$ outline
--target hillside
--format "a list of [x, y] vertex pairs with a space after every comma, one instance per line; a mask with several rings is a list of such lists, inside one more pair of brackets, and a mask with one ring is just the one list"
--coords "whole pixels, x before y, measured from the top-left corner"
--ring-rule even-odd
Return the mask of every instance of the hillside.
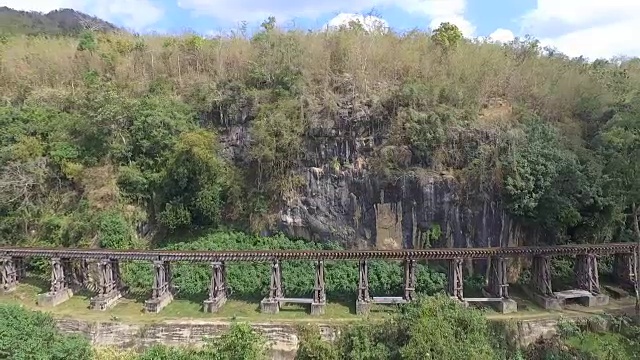
[[1, 45], [0, 70], [1, 123], [0, 150], [1, 242], [130, 247], [133, 241], [165, 242], [164, 236], [223, 226], [263, 232], [276, 231], [317, 241], [338, 240], [345, 245], [382, 248], [436, 246], [501, 246], [517, 244], [622, 241], [638, 236], [640, 107], [640, 63], [636, 58], [619, 64], [602, 60], [591, 63], [544, 51], [531, 38], [507, 45], [465, 40], [454, 26], [443, 26], [433, 33], [369, 34], [358, 28], [329, 32], [280, 31], [272, 19], [253, 38], [156, 37], [85, 33], [82, 38], [12, 38]]
[[70, 9], [59, 9], [45, 14], [36, 12], [19, 11], [6, 7], [0, 7], [0, 34], [47, 35], [71, 35], [78, 34], [83, 30], [87, 28], [91, 28], [98, 31], [114, 31], [119, 29], [115, 25], [95, 17]]

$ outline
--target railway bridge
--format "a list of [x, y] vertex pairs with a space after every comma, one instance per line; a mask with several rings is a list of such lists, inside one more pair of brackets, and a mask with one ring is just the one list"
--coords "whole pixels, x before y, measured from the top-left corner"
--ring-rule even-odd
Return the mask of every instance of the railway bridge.
[[[11, 292], [25, 276], [25, 260], [31, 258], [46, 258], [51, 263], [51, 284], [49, 292], [38, 295], [38, 303], [43, 306], [55, 306], [69, 299], [75, 290], [86, 285], [89, 261], [96, 261], [98, 286], [95, 296], [90, 299], [90, 308], [98, 310], [105, 310], [115, 305], [122, 296], [125, 288], [120, 276], [120, 261], [149, 261], [154, 270], [154, 283], [150, 298], [145, 303], [145, 311], [158, 312], [172, 301], [174, 293], [171, 268], [172, 262], [206, 262], [211, 264], [211, 277], [208, 297], [203, 304], [204, 312], [216, 312], [227, 301], [226, 264], [233, 262], [267, 262], [271, 264], [271, 277], [269, 290], [260, 306], [262, 313], [277, 313], [284, 303], [301, 303], [310, 305], [312, 315], [323, 314], [327, 301], [325, 287], [325, 261], [358, 261], [359, 277], [357, 290], [356, 311], [360, 314], [367, 313], [374, 303], [393, 304], [406, 303], [415, 299], [416, 261], [435, 260], [448, 261], [448, 294], [462, 303], [487, 302], [503, 312], [517, 311], [517, 303], [509, 297], [506, 260], [510, 258], [532, 258], [530, 286], [526, 287], [529, 296], [546, 309], [561, 309], [567, 299], [575, 298], [587, 307], [608, 304], [608, 297], [601, 292], [598, 270], [598, 258], [602, 256], [615, 256], [614, 277], [621, 286], [635, 286], [638, 267], [638, 245], [631, 243], [608, 243], [552, 246], [473, 248], [449, 248], [414, 250], [347, 250], [341, 251], [323, 250], [209, 251], [115, 250], [101, 249], [0, 247], [0, 292]], [[377, 259], [404, 262], [404, 294], [399, 297], [372, 297], [369, 292], [368, 261]], [[293, 260], [303, 260], [315, 263], [315, 281], [312, 298], [287, 298], [283, 291], [280, 263]], [[485, 298], [465, 298], [463, 291], [463, 261], [470, 259], [487, 259], [489, 268]], [[567, 255], [575, 257], [575, 278], [573, 290], [557, 292], [552, 289], [550, 257]]]

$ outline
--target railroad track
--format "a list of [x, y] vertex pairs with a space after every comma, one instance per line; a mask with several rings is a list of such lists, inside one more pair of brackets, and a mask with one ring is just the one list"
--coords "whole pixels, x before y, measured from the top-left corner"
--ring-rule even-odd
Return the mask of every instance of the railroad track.
[[397, 260], [444, 260], [460, 258], [467, 259], [482, 259], [492, 257], [508, 257], [551, 256], [587, 254], [606, 255], [618, 253], [633, 253], [638, 245], [634, 243], [609, 243], [607, 244], [591, 244], [548, 246], [520, 247], [464, 248], [447, 248], [416, 250], [287, 250], [211, 251], [178, 251], [156, 250], [120, 250], [64, 248], [40, 248], [0, 247], [0, 257], [30, 257], [53, 258], [88, 259], [148, 260], [205, 262], [210, 261], [226, 261], [255, 262], [281, 260], [351, 260], [374, 259]]

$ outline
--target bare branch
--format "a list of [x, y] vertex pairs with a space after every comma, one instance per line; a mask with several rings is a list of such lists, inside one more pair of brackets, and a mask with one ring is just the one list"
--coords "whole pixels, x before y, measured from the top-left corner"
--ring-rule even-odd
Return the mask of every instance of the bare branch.
[[19, 203], [19, 206], [27, 206], [33, 203], [44, 191], [48, 175], [47, 158], [39, 158], [28, 162], [10, 162], [0, 169], [0, 200], [6, 203]]

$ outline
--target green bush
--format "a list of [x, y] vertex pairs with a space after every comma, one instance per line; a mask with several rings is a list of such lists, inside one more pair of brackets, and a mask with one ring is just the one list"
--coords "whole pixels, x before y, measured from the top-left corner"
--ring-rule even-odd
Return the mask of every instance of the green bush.
[[318, 332], [307, 329], [301, 339], [299, 359], [321, 359], [317, 355], [324, 354], [330, 359], [369, 360], [404, 359], [408, 360], [421, 359], [455, 360], [464, 359], [483, 359], [492, 360], [502, 358], [507, 355], [497, 344], [506, 340], [494, 337], [498, 334], [492, 330], [487, 319], [481, 311], [460, 306], [460, 304], [446, 296], [440, 295], [422, 299], [402, 307], [403, 311], [390, 320], [365, 322], [358, 324], [345, 326], [342, 330], [339, 339], [332, 347], [320, 342]]
[[55, 326], [53, 318], [47, 314], [39, 312], [33, 312], [18, 306], [0, 304], [0, 359], [23, 360], [84, 360], [91, 359], [93, 355], [89, 341], [83, 337], [75, 335], [63, 335], [59, 333]]

